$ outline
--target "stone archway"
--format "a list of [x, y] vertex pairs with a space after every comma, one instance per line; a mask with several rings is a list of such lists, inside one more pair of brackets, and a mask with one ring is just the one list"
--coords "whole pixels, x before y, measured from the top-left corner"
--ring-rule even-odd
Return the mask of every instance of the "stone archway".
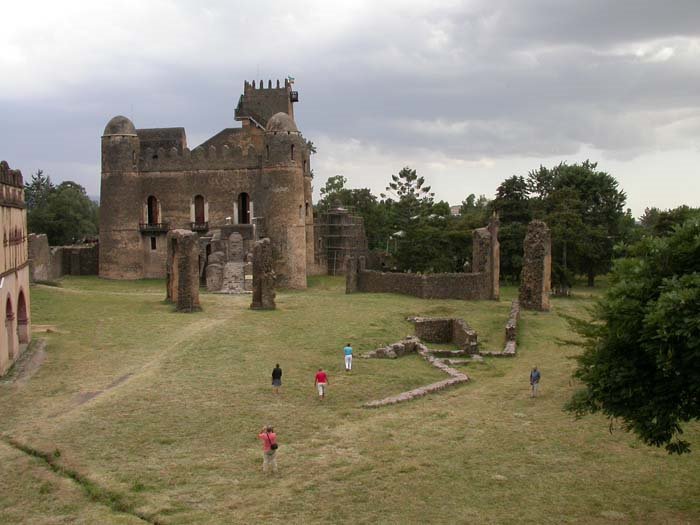
[[8, 355], [11, 362], [16, 358], [17, 352], [15, 346], [15, 337], [14, 320], [15, 318], [11, 298], [8, 294], [5, 307], [5, 325], [7, 337], [7, 341]]
[[29, 344], [29, 329], [28, 331], [29, 320], [25, 296], [23, 290], [20, 290], [17, 303], [17, 332], [19, 344]]

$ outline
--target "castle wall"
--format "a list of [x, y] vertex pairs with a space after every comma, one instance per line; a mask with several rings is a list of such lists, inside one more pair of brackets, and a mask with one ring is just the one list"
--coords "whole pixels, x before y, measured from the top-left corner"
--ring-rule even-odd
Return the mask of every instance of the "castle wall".
[[24, 201], [24, 189], [22, 176], [20, 170], [11, 170], [6, 162], [2, 161], [0, 165], [0, 234], [2, 238], [0, 249], [0, 375], [4, 374], [19, 357], [31, 339], [31, 325], [29, 285], [29, 269], [26, 212]]
[[485, 279], [486, 273], [449, 273], [420, 275], [422, 274], [406, 273], [382, 272], [370, 270], [365, 270], [358, 273], [358, 282], [357, 291], [371, 293], [396, 293], [429, 299], [456, 299], [467, 300], [490, 299], [490, 281]]

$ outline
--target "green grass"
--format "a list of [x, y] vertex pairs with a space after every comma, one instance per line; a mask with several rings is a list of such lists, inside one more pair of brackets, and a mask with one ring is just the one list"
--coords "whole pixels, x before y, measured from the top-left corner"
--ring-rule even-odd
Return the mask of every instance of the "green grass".
[[[384, 294], [345, 294], [342, 278], [314, 278], [306, 292], [278, 292], [276, 312], [250, 311], [250, 296], [201, 295], [203, 312], [178, 315], [164, 301], [163, 281], [118, 282], [86, 278], [64, 278], [61, 287], [36, 286], [31, 289], [33, 324], [54, 326], [56, 332], [34, 336], [47, 338], [47, 359], [26, 384], [0, 383], [0, 506], [0, 522], [143, 523], [134, 513], [160, 523], [246, 523], [257, 521], [304, 523], [699, 523], [700, 450], [680, 458], [645, 446], [621, 429], [609, 434], [607, 421], [599, 416], [576, 421], [561, 409], [574, 387], [570, 378], [577, 350], [556, 343], [572, 336], [559, 313], [582, 315], [591, 303], [591, 291], [578, 288], [573, 298], [554, 298], [552, 313], [524, 313], [520, 324], [519, 355], [514, 359], [492, 359], [462, 368], [474, 381], [397, 407], [363, 410], [362, 403], [445, 378], [415, 356], [392, 360], [356, 360], [353, 374], [343, 373], [342, 347], [350, 340], [357, 352], [368, 351], [412, 333], [409, 315], [462, 317], [477, 330], [482, 349], [502, 350], [503, 329], [516, 288], [503, 288], [501, 302], [434, 301]], [[267, 423], [275, 425], [281, 445], [278, 457], [280, 476], [263, 478], [257, 430]], [[313, 388], [313, 374], [320, 365], [330, 372], [329, 398], [321, 405]], [[541, 398], [529, 399], [528, 374], [534, 364], [543, 370]], [[269, 385], [270, 370], [278, 361], [284, 370], [282, 396], [273, 397]], [[691, 424], [685, 435], [700, 447], [700, 428]], [[36, 452], [38, 456], [19, 451], [10, 441]]]

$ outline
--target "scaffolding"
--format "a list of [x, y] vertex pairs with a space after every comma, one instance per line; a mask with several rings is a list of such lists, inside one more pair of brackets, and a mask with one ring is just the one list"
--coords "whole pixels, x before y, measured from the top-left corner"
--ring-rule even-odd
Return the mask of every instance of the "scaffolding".
[[346, 270], [347, 258], [352, 257], [366, 256], [368, 252], [368, 247], [363, 218], [350, 206], [336, 206], [328, 210], [319, 212], [314, 222], [314, 232], [316, 247], [315, 251], [317, 264], [326, 266], [328, 275], [344, 275]]

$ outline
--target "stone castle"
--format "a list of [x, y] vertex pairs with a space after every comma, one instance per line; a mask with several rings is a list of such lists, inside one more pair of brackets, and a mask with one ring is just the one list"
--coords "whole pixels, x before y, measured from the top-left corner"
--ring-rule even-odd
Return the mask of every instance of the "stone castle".
[[26, 207], [24, 200], [24, 187], [22, 175], [19, 170], [12, 170], [3, 160], [0, 164], [0, 226], [2, 237], [2, 247], [0, 251], [0, 306], [3, 316], [0, 322], [0, 375], [4, 374], [18, 358], [30, 342], [31, 334], [29, 291], [29, 278]]
[[274, 268], [279, 286], [305, 289], [307, 270], [314, 266], [314, 245], [310, 153], [310, 146], [298, 130], [294, 120], [294, 103], [298, 101], [298, 94], [286, 79], [283, 84], [246, 82], [234, 114], [243, 127], [224, 129], [193, 150], [188, 149], [184, 128], [137, 129], [127, 117], [117, 116], [109, 121], [102, 137], [102, 161], [100, 227], [99, 276], [113, 279], [162, 278], [166, 276], [166, 236], [169, 230], [184, 229], [199, 233], [203, 257], [199, 273], [203, 278], [207, 255], [212, 253], [211, 239], [227, 240], [234, 235], [251, 249], [256, 240], [265, 237], [270, 238]]

